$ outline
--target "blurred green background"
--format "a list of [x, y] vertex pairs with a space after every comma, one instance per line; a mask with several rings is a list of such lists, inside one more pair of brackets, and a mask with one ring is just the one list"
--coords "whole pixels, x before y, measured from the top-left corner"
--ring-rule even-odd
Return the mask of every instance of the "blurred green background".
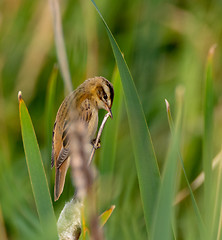
[[[213, 68], [214, 84], [214, 110], [213, 157], [220, 151], [222, 132], [222, 69], [221, 65], [222, 59], [221, 49], [222, 39], [222, 1], [214, 0], [201, 0], [197, 1], [187, 0], [121, 0], [104, 1], [98, 0], [97, 4], [123, 52], [135, 82], [151, 134], [158, 162], [161, 170], [165, 160], [168, 147], [170, 134], [165, 107], [165, 97], [170, 102], [173, 115], [175, 107], [175, 91], [178, 86], [183, 86], [185, 90], [185, 105], [183, 122], [181, 150], [190, 183], [202, 170], [203, 103], [207, 56], [210, 47], [216, 43]], [[57, 61], [53, 31], [52, 19], [49, 2], [42, 0], [35, 1], [23, 0], [0, 0], [0, 7], [0, 232], [2, 239], [24, 239], [34, 235], [39, 226], [37, 214], [28, 174], [22, 142], [18, 111], [17, 92], [21, 90], [31, 116], [39, 144], [51, 192], [53, 195], [54, 171], [50, 169], [51, 141], [53, 122], [48, 122], [46, 103], [49, 91], [49, 80], [54, 65]], [[128, 125], [124, 102], [122, 101], [118, 118], [120, 122], [117, 130], [116, 152], [114, 165], [106, 171], [101, 166], [101, 149], [97, 151], [94, 161], [98, 168], [98, 174], [101, 178], [99, 206], [99, 214], [115, 204], [116, 208], [105, 226], [106, 239], [147, 239], [146, 231]], [[104, 28], [94, 8], [89, 0], [66, 0], [60, 2], [64, 36], [69, 66], [74, 89], [87, 78], [99, 75], [111, 80], [115, 67], [115, 60]], [[195, 239], [196, 234], [194, 215], [190, 199], [188, 198], [176, 207], [176, 225], [177, 239]], [[73, 188], [68, 174], [64, 191], [61, 197], [54, 205], [57, 218], [64, 205], [73, 195]], [[56, 86], [54, 108], [50, 116], [53, 120], [65, 94], [63, 80], [59, 71]], [[178, 190], [186, 186], [184, 178], [178, 171]], [[201, 209], [202, 186], [195, 194]], [[109, 119], [106, 128], [111, 124]], [[101, 112], [100, 119], [105, 114]]]

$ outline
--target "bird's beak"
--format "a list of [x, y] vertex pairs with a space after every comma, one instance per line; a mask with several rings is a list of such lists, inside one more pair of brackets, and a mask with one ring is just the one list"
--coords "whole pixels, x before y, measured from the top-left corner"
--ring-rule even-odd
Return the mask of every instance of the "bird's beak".
[[109, 113], [111, 118], [113, 118], [113, 117], [112, 113], [111, 108], [109, 108], [106, 104], [106, 109], [108, 113]]

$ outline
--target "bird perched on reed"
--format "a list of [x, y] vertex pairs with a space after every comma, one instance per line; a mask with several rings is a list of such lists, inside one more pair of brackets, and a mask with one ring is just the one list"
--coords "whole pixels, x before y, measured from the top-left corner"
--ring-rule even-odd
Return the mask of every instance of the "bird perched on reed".
[[108, 80], [103, 77], [95, 77], [87, 80], [81, 84], [78, 88], [65, 98], [60, 107], [57, 113], [53, 131], [52, 147], [51, 166], [52, 168], [55, 164], [55, 178], [54, 197], [54, 201], [58, 200], [63, 190], [64, 186], [66, 173], [69, 166], [70, 158], [70, 152], [69, 145], [70, 141], [69, 134], [70, 126], [74, 115], [76, 119], [80, 120], [86, 124], [87, 132], [87, 137], [89, 141], [93, 144], [93, 140], [97, 129], [98, 123], [98, 109], [104, 109], [108, 111], [112, 117], [111, 109], [113, 101], [114, 95], [114, 91], [113, 86]]

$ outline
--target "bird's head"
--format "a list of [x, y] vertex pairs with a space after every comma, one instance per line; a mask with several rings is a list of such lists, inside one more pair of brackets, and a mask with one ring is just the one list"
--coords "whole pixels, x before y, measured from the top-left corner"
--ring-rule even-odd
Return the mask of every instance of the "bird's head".
[[94, 91], [94, 96], [98, 109], [104, 109], [108, 112], [109, 112], [111, 117], [112, 119], [112, 114], [111, 109], [113, 101], [114, 95], [114, 91], [113, 86], [108, 80], [103, 77], [95, 77], [95, 87], [93, 93]]

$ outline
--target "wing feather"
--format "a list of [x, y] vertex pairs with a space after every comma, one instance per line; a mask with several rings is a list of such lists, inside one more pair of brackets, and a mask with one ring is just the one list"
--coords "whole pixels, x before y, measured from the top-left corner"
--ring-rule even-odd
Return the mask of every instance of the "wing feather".
[[70, 153], [69, 149], [62, 147], [61, 151], [60, 152], [57, 160], [57, 164], [56, 168], [60, 168], [60, 167], [68, 157], [69, 157]]

